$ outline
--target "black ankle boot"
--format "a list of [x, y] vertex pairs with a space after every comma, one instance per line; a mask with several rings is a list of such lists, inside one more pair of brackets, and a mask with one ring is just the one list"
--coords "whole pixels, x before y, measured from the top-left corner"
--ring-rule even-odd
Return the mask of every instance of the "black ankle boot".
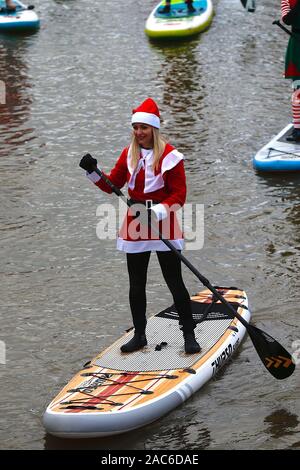
[[201, 347], [200, 346], [196, 340], [194, 331], [190, 332], [185, 332], [184, 335], [184, 344], [185, 352], [189, 354], [193, 354], [198, 353], [201, 351]]
[[120, 348], [122, 352], [133, 352], [142, 349], [146, 344], [147, 346], [147, 340], [145, 334], [135, 333], [132, 339], [120, 347]]

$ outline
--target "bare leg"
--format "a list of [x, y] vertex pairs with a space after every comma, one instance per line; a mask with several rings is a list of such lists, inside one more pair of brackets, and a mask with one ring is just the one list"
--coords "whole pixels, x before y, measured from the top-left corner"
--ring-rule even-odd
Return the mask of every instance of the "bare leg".
[[6, 6], [7, 10], [11, 11], [15, 11], [16, 10], [16, 6], [13, 2], [12, 0], [6, 0]]
[[193, 6], [193, 0], [186, 0], [187, 7], [189, 12], [192, 13], [194, 13], [196, 11], [194, 7]]
[[158, 12], [163, 13], [170, 13], [171, 5], [171, 0], [166, 0], [166, 5]]

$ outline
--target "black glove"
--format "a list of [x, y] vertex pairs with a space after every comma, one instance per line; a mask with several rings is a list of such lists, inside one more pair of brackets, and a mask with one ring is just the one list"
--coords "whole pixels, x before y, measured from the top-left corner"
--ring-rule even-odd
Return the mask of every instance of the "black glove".
[[87, 154], [83, 156], [79, 164], [79, 166], [85, 170], [89, 173], [92, 173], [97, 167], [97, 160], [93, 158], [90, 154]]

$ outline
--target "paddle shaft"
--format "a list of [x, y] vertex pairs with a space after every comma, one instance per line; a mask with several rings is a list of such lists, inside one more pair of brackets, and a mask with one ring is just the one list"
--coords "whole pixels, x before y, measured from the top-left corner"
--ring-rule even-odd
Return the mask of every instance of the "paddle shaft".
[[[160, 231], [151, 225], [151, 229], [152, 229], [157, 233], [159, 237], [162, 241], [170, 250], [174, 252], [179, 259], [191, 270], [204, 286], [206, 286], [231, 312], [232, 318], [236, 317], [244, 326], [248, 330], [251, 326], [242, 316], [238, 314], [231, 304], [226, 301], [226, 300], [210, 282], [191, 264], [189, 260], [176, 249], [171, 242], [163, 237]], [[131, 207], [134, 203], [128, 200], [121, 190], [114, 185], [99, 169], [95, 167], [95, 171], [112, 190], [115, 194], [119, 196], [128, 207]]]
[[[289, 352], [284, 349], [275, 339], [263, 331], [247, 322], [234, 308], [218, 291], [173, 245], [169, 240], [164, 239], [160, 231], [149, 222], [149, 226], [159, 237], [163, 242], [196, 276], [214, 295], [218, 299], [226, 306], [228, 315], [233, 318], [237, 318], [246, 329], [259, 356], [267, 370], [277, 379], [281, 380], [290, 376], [295, 371], [295, 364], [292, 357]], [[120, 189], [115, 186], [96, 166], [97, 162], [94, 158], [91, 163], [94, 163], [92, 170], [96, 172], [111, 189], [116, 195], [120, 197], [129, 208], [135, 203], [127, 199]], [[90, 163], [91, 155], [87, 154], [82, 159], [80, 163], [80, 167], [86, 170], [90, 168]], [[84, 161], [85, 158], [89, 161]]]

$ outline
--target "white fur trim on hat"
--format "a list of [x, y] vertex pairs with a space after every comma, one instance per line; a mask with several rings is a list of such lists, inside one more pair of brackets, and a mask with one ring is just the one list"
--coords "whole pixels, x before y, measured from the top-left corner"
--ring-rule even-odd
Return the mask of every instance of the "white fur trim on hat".
[[145, 112], [137, 112], [133, 114], [131, 122], [132, 124], [137, 123], [142, 123], [147, 124], [159, 129], [160, 127], [160, 120], [158, 116], [154, 114]]

